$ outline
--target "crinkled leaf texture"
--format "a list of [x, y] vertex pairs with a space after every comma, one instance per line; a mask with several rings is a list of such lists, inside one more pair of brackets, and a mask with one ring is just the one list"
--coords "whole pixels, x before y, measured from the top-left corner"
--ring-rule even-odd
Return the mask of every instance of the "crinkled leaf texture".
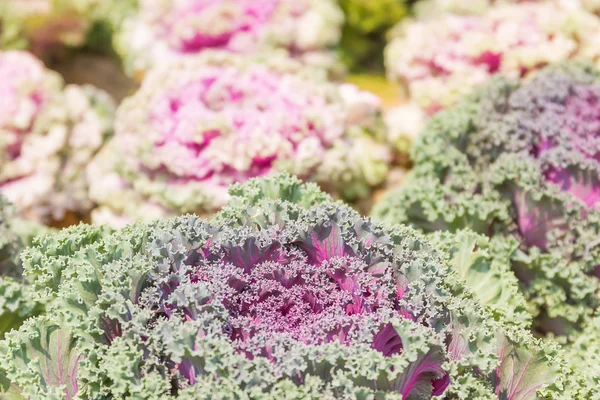
[[526, 301], [519, 289], [519, 284], [518, 280], [510, 268], [510, 258], [518, 244], [514, 241], [498, 237], [491, 240], [468, 229], [453, 233], [439, 231], [429, 235], [429, 239], [449, 258], [450, 264], [469, 290], [476, 296], [480, 303], [489, 306], [498, 318], [504, 319], [507, 323], [528, 328], [531, 324], [531, 318]]
[[20, 275], [21, 272], [19, 267], [18, 256], [22, 244], [19, 237], [12, 229], [12, 220], [16, 213], [14, 207], [10, 204], [6, 198], [0, 195], [0, 276], [7, 276]]
[[[52, 311], [46, 317], [33, 319], [0, 344], [2, 374], [13, 392], [36, 393], [49, 398], [58, 393], [81, 398], [306, 399], [375, 398], [379, 399], [496, 398], [502, 390], [520, 394], [506, 399], [534, 399], [544, 394], [551, 398], [560, 394], [564, 362], [553, 347], [538, 341], [516, 324], [508, 324], [463, 283], [443, 252], [414, 230], [403, 226], [385, 227], [372, 223], [344, 205], [331, 201], [314, 187], [284, 175], [250, 182], [232, 189], [233, 201], [211, 222], [190, 215], [149, 224], [133, 225], [119, 231], [82, 225], [46, 239], [27, 251], [26, 271], [43, 290]], [[20, 359], [40, 360], [32, 331], [50, 332], [57, 337], [40, 343], [42, 353], [55, 364], [49, 381], [35, 367], [40, 361], [25, 367]], [[68, 385], [56, 375], [67, 368], [73, 371]], [[537, 377], [518, 380], [520, 375]]]
[[454, 232], [464, 227], [494, 238], [505, 238], [518, 244], [510, 256], [512, 269], [519, 279], [521, 288], [535, 317], [535, 328], [542, 333], [575, 334], [598, 306], [600, 251], [600, 217], [597, 194], [600, 189], [599, 117], [600, 77], [596, 68], [584, 63], [566, 63], [547, 68], [532, 79], [522, 81], [497, 78], [458, 105], [435, 116], [427, 126], [413, 152], [416, 165], [404, 187], [387, 195], [372, 211], [376, 220], [392, 223], [407, 223], [427, 232], [441, 230]]
[[[18, 333], [9, 333], [6, 341], [10, 347], [12, 359], [17, 375], [4, 382], [7, 386], [3, 388], [7, 393], [8, 398], [25, 398], [72, 399], [78, 392], [77, 371], [82, 354], [75, 347], [75, 341], [70, 329], [57, 322], [51, 321], [48, 317], [42, 316], [26, 321]], [[19, 381], [35, 383], [20, 387], [10, 383]]]
[[26, 245], [31, 244], [35, 236], [48, 233], [52, 230], [47, 228], [22, 220], [13, 206], [0, 194], [0, 338], [3, 338], [6, 332], [18, 328], [24, 320], [31, 316], [39, 314], [43, 308], [42, 304], [26, 280], [22, 278], [21, 252]]

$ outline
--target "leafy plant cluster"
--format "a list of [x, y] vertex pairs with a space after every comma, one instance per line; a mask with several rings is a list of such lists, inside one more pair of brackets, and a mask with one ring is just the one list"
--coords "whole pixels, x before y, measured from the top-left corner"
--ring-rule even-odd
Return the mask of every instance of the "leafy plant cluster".
[[[529, 311], [534, 317], [534, 330], [583, 350], [588, 342], [593, 349], [598, 305], [600, 252], [597, 239], [599, 234], [598, 191], [600, 165], [598, 161], [598, 101], [600, 94], [600, 78], [596, 68], [584, 63], [568, 63], [549, 67], [531, 80], [517, 80], [499, 77], [453, 108], [442, 112], [429, 123], [412, 154], [416, 164], [404, 187], [385, 196], [373, 211], [375, 220], [409, 224], [425, 232], [453, 232], [468, 228], [487, 236], [507, 250], [510, 266], [527, 301]], [[585, 349], [574, 364], [585, 364]]]
[[[600, 399], [600, 72], [591, 64], [571, 62], [546, 65], [573, 58], [599, 59], [595, 40], [600, 24], [593, 2], [479, 0], [465, 3], [443, 0], [406, 1], [262, 0], [104, 0], [42, 0], [20, 9], [10, 0], [0, 5], [0, 176], [0, 203], [0, 399], [363, 399], [367, 400], [476, 399], [525, 400]], [[116, 109], [108, 95], [90, 86], [68, 85], [31, 53], [4, 49], [26, 47], [37, 55], [62, 45], [111, 48], [121, 59], [126, 73], [141, 86]], [[394, 31], [385, 55], [390, 78], [404, 84], [412, 101], [384, 119], [382, 101], [352, 84], [341, 83], [340, 53], [350, 67], [377, 62], [386, 30], [412, 12]], [[398, 158], [389, 147], [408, 143], [403, 135], [433, 115], [412, 151], [413, 168], [400, 188], [386, 192], [367, 218], [340, 201], [364, 202], [391, 180]], [[88, 214], [95, 225], [82, 224], [58, 231], [36, 225], [74, 216], [78, 221]]]
[[[534, 338], [525, 328], [530, 324], [514, 281], [503, 279], [508, 269], [488, 254], [494, 247], [484, 238], [466, 230], [458, 236], [440, 235], [430, 240], [409, 227], [377, 225], [319, 191], [316, 186], [282, 175], [232, 187], [230, 204], [210, 222], [191, 215], [145, 224], [132, 225], [120, 230], [82, 225], [40, 238], [22, 254], [26, 275], [46, 308], [46, 314], [28, 320], [0, 344], [5, 395], [11, 398], [301, 398], [361, 398], [418, 399], [442, 396], [449, 398], [559, 398], [566, 392], [579, 393], [559, 347]], [[497, 285], [493, 295], [477, 284], [486, 270], [485, 278]]]

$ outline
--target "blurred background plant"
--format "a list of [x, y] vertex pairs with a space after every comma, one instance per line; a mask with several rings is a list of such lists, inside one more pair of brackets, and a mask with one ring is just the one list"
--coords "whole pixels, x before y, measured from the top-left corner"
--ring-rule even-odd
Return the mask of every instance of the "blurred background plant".
[[383, 73], [383, 52], [386, 42], [385, 36], [389, 29], [396, 25], [399, 21], [409, 14], [409, 1], [403, 0], [383, 0], [379, 1], [367, 0], [339, 0], [339, 3], [345, 14], [345, 21], [340, 46], [340, 53], [343, 61], [352, 72], [361, 72], [368, 71], [378, 73]]
[[[135, 94], [145, 73], [152, 68], [177, 59], [197, 56], [208, 50], [221, 50], [249, 55], [268, 54], [276, 49], [303, 63], [330, 71], [329, 80], [351, 83], [380, 97], [387, 144], [393, 149], [391, 167], [382, 188], [400, 185], [411, 162], [408, 153], [424, 124], [435, 112], [453, 104], [460, 98], [498, 73], [516, 76], [527, 75], [550, 63], [571, 58], [599, 58], [595, 37], [600, 31], [600, 19], [592, 13], [599, 9], [597, 0], [472, 0], [468, 1], [446, 0], [317, 0], [246, 2], [184, 0], [174, 2], [144, 0], [5, 0], [0, 2], [0, 49], [26, 49], [42, 60], [48, 68], [58, 71], [67, 83], [83, 84], [90, 83], [110, 93], [117, 103]], [[372, 199], [362, 199], [360, 207], [364, 210], [370, 206]], [[262, 18], [249, 17], [247, 11]]]

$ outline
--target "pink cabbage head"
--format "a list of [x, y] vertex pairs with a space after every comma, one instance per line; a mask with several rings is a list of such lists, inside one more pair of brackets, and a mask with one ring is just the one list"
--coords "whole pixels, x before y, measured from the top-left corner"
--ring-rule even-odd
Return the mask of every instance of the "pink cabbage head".
[[463, 15], [443, 13], [434, 18], [404, 21], [396, 28], [394, 37], [386, 50], [386, 65], [389, 77], [404, 85], [411, 99], [430, 114], [455, 104], [459, 99], [487, 81], [496, 73], [518, 77], [534, 72], [547, 65], [572, 58], [584, 58], [596, 60], [600, 54], [597, 37], [600, 31], [600, 19], [578, 6], [568, 6], [559, 2], [524, 2], [520, 4], [502, 4], [492, 7], [482, 1], [482, 12], [477, 15]]
[[121, 105], [116, 122], [116, 137], [90, 169], [93, 197], [102, 207], [94, 213], [101, 220], [120, 224], [109, 215], [121, 215], [127, 219], [193, 212], [204, 214], [220, 208], [228, 200], [227, 187], [231, 184], [282, 170], [322, 184], [327, 189], [348, 198], [356, 198], [367, 195], [372, 187], [383, 181], [389, 158], [388, 148], [376, 139], [381, 132], [380, 106], [378, 98], [351, 85], [330, 84], [317, 70], [307, 69], [289, 58], [272, 57], [269, 61], [260, 62], [221, 52], [206, 54], [194, 60], [186, 60], [152, 71], [144, 81], [140, 90]]
[[179, 0], [171, 1], [139, 0], [139, 12], [126, 21], [116, 41], [117, 47], [124, 59], [126, 67], [132, 74], [143, 74], [154, 65], [191, 56], [209, 49], [216, 49], [245, 54], [275, 49], [283, 49], [293, 56], [312, 64], [330, 65], [334, 63], [329, 49], [339, 42], [344, 15], [334, 0]]
[[65, 85], [59, 75], [46, 69], [43, 64], [29, 53], [16, 51], [0, 52], [0, 192], [16, 205], [28, 219], [46, 222], [63, 218], [66, 212], [88, 212], [92, 205], [87, 193], [87, 182], [83, 173], [84, 168], [106, 139], [110, 136], [114, 106], [108, 95], [90, 86]]

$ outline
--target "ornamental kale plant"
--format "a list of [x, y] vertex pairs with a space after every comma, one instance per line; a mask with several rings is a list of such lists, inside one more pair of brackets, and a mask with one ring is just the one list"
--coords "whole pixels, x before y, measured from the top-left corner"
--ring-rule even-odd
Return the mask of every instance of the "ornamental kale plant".
[[553, 2], [541, 2], [499, 6], [491, 8], [483, 15], [465, 16], [451, 14], [443, 15], [436, 19], [421, 21], [404, 21], [397, 29], [395, 37], [386, 50], [386, 63], [389, 77], [406, 86], [409, 97], [430, 114], [454, 104], [463, 96], [469, 93], [476, 87], [486, 82], [496, 73], [519, 77], [552, 63], [576, 57], [596, 59], [600, 49], [591, 38], [597, 35], [600, 19], [580, 8], [569, 8]]
[[118, 110], [114, 139], [100, 154], [88, 171], [92, 198], [101, 206], [93, 212], [93, 221], [119, 226], [132, 220], [192, 212], [208, 214], [222, 207], [228, 199], [227, 189], [230, 184], [254, 177], [286, 171], [319, 183], [327, 190], [351, 200], [367, 196], [385, 178], [391, 151], [383, 142], [383, 126], [378, 97], [349, 84], [340, 85], [328, 82], [322, 71], [310, 69], [286, 57], [272, 55], [267, 59], [251, 59], [222, 52], [211, 52], [152, 71], [136, 94], [125, 100]]
[[115, 47], [122, 57], [127, 72], [135, 76], [142, 76], [155, 65], [190, 57], [210, 49], [226, 51], [240, 54], [269, 53], [277, 48], [306, 63], [336, 69], [335, 57], [330, 50], [339, 43], [344, 16], [335, 0], [188, 0], [170, 1], [138, 0], [138, 12], [127, 18], [115, 40]]
[[[462, 15], [445, 13], [429, 18], [402, 21], [394, 30], [385, 54], [387, 75], [391, 80], [401, 85], [410, 101], [405, 113], [412, 112], [417, 120], [425, 121], [439, 111], [455, 104], [464, 96], [472, 93], [473, 89], [487, 82], [498, 73], [516, 78], [531, 74], [550, 64], [571, 59], [599, 60], [600, 50], [597, 38], [600, 31], [600, 18], [573, 4], [569, 5], [556, 1], [525, 2], [520, 4], [499, 4], [486, 9], [486, 2], [463, 2], [474, 15]], [[399, 119], [399, 127], [393, 129], [407, 130], [406, 135], [415, 133], [401, 124], [403, 119]], [[433, 1], [438, 5], [449, 6], [458, 2]], [[486, 10], [476, 14], [477, 4]], [[422, 4], [424, 8], [433, 6], [427, 2]], [[414, 110], [415, 104], [420, 110]]]
[[86, 214], [91, 209], [92, 203], [88, 195], [88, 184], [84, 171], [85, 167], [111, 133], [114, 104], [107, 94], [90, 86], [65, 85], [58, 74], [44, 68], [43, 64], [29, 53], [17, 51], [0, 52], [0, 89], [3, 105], [0, 109], [0, 192], [16, 205], [24, 217], [30, 220], [45, 222], [60, 220], [69, 212]]
[[520, 280], [522, 289], [536, 318], [538, 330], [570, 335], [572, 328], [578, 329], [598, 306], [600, 251], [599, 243], [600, 216], [598, 212], [600, 167], [598, 153], [600, 78], [597, 69], [584, 64], [566, 64], [546, 69], [530, 82], [498, 78], [463, 102], [433, 118], [412, 154], [416, 165], [405, 187], [387, 194], [373, 210], [374, 219], [395, 223], [408, 223], [426, 232], [441, 230], [454, 231], [467, 227], [488, 236], [516, 242], [517, 246], [511, 257], [512, 269]]
[[[10, 333], [0, 345], [0, 375], [4, 376], [6, 396], [13, 398], [53, 398], [312, 399], [375, 398], [387, 399], [472, 398], [525, 399], [558, 398], [566, 388], [564, 362], [555, 348], [534, 338], [519, 326], [492, 312], [493, 299], [482, 304], [448, 264], [451, 257], [468, 268], [487, 256], [462, 245], [463, 240], [437, 238], [444, 248], [460, 249], [447, 258], [412, 228], [378, 226], [320, 192], [314, 184], [303, 184], [285, 175], [233, 186], [229, 205], [210, 222], [191, 215], [149, 224], [131, 225], [119, 231], [82, 225], [42, 239], [23, 254], [27, 272], [50, 308], [46, 315], [28, 320], [18, 332]], [[580, 395], [573, 384], [567, 388]]]
[[5, 333], [16, 328], [27, 318], [40, 313], [43, 308], [42, 304], [36, 300], [36, 296], [29, 285], [22, 279], [22, 265], [19, 257], [23, 248], [32, 243], [34, 236], [41, 234], [49, 233], [51, 230], [42, 226], [24, 221], [19, 217], [15, 208], [0, 194], [0, 338], [4, 337]]

